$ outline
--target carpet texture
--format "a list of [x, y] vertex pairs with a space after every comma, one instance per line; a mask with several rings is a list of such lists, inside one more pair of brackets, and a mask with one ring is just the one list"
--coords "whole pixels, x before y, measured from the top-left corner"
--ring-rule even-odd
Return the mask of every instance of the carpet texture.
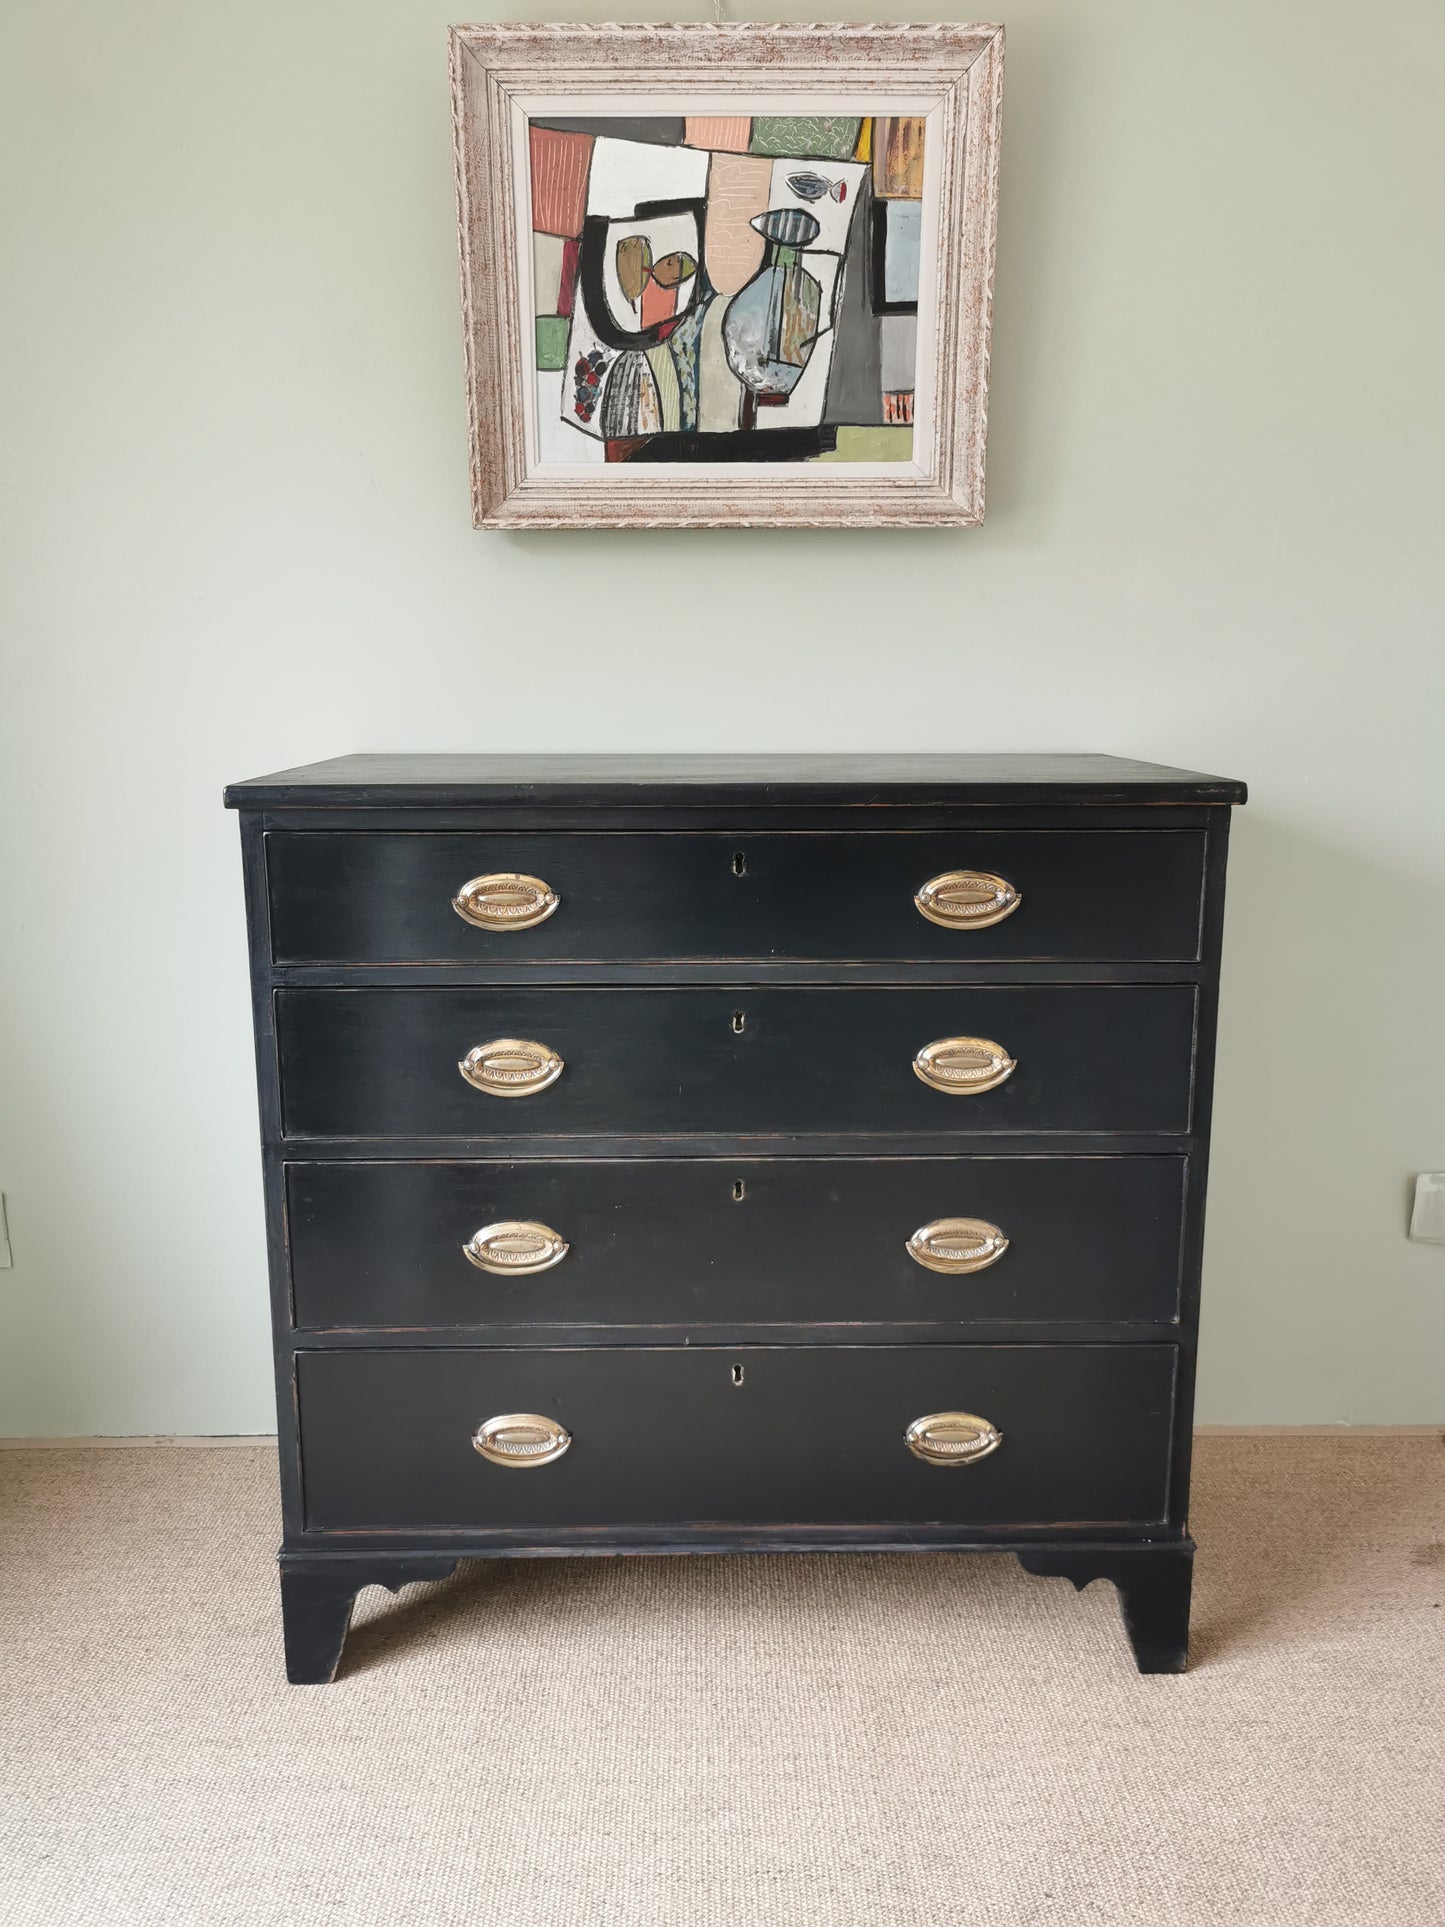
[[1193, 1670], [1182, 1679], [1133, 1673], [1112, 1587], [1031, 1579], [1005, 1557], [762, 1557], [474, 1563], [438, 1584], [362, 1595], [336, 1685], [289, 1689], [283, 1682], [272, 1554], [278, 1531], [269, 1448], [54, 1450], [0, 1453], [4, 1699], [0, 1712], [0, 1910], [11, 1927], [411, 1927], [1034, 1927], [1217, 1927], [1437, 1927], [1445, 1918], [1441, 1655], [1445, 1634], [1445, 1453], [1438, 1439], [1208, 1439], [1200, 1441], [1194, 1526], [1198, 1540]]

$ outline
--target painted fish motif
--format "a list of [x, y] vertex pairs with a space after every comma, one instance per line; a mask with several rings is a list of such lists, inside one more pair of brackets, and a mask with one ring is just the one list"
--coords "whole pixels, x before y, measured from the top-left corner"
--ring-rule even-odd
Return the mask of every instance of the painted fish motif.
[[815, 202], [827, 196], [841, 205], [847, 198], [847, 182], [841, 179], [833, 183], [815, 172], [802, 172], [787, 178], [787, 185], [798, 196], [808, 202]]

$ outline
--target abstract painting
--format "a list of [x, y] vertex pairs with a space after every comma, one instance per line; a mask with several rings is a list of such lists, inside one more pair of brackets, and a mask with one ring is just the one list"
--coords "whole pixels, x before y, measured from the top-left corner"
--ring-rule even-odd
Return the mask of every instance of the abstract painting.
[[453, 29], [459, 199], [472, 409], [474, 518], [480, 526], [872, 525], [980, 520], [1002, 37], [996, 27], [481, 27]]
[[528, 156], [538, 442], [545, 459], [561, 462], [905, 461], [911, 459], [926, 130], [923, 118], [883, 116], [575, 117], [542, 114], [528, 119]]

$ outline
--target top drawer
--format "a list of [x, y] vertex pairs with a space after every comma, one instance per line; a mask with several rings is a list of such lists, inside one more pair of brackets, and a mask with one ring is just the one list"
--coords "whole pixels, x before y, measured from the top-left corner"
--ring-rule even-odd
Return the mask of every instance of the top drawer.
[[[895, 962], [960, 960], [1193, 961], [1199, 956], [1205, 837], [1198, 831], [958, 831], [943, 832], [607, 833], [270, 832], [266, 838], [273, 958], [277, 963], [383, 965], [785, 959]], [[454, 906], [471, 884], [470, 919]]]

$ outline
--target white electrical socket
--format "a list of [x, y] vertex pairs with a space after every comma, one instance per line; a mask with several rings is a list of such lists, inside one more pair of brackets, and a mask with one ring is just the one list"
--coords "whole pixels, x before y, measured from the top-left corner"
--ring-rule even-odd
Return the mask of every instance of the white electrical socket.
[[13, 1268], [13, 1259], [9, 1239], [4, 1195], [0, 1193], [0, 1268]]
[[1413, 1206], [1408, 1237], [1415, 1241], [1445, 1243], [1445, 1172], [1418, 1174], [1415, 1181]]

